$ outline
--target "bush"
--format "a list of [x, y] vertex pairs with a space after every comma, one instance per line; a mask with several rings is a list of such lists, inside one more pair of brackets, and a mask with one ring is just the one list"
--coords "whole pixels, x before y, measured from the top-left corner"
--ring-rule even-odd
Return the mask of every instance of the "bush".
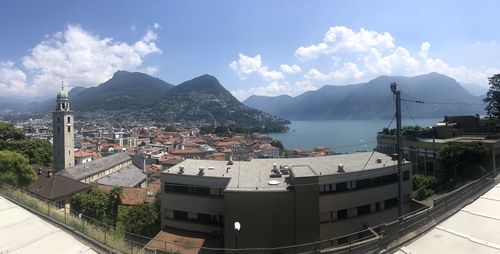
[[438, 186], [438, 181], [436, 177], [432, 176], [428, 176], [420, 174], [417, 174], [413, 175], [413, 189], [416, 190], [414, 195], [416, 200], [422, 200], [428, 197], [433, 195], [435, 190]]

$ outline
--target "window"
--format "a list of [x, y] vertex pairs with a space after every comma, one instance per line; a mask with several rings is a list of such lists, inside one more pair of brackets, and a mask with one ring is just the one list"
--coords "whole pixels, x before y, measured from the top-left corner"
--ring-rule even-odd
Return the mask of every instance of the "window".
[[70, 117], [68, 115], [67, 119], [67, 123], [70, 123]]
[[349, 189], [347, 185], [347, 182], [340, 182], [342, 183], [337, 183], [336, 186], [336, 190], [337, 192], [341, 192], [348, 191]]
[[363, 189], [372, 187], [372, 179], [361, 179], [363, 180], [358, 180], [356, 181], [356, 185], [357, 189]]
[[67, 132], [71, 132], [71, 126], [67, 126]]
[[398, 199], [397, 198], [394, 198], [390, 199], [384, 201], [384, 206], [386, 209], [389, 208], [397, 206], [398, 202]]
[[173, 212], [173, 218], [175, 219], [182, 220], [186, 220], [188, 219], [188, 215], [187, 212], [183, 211], [175, 210]]
[[378, 203], [375, 203], [375, 211], [380, 211], [380, 202], [376, 202]]
[[57, 117], [56, 120], [57, 123], [60, 123], [60, 117]]
[[344, 210], [338, 210], [337, 213], [337, 219], [344, 219], [348, 218], [348, 213], [347, 209], [342, 209]]
[[223, 196], [223, 189], [221, 188], [212, 188], [200, 186], [191, 186], [183, 184], [169, 183], [165, 183], [165, 193], [180, 193], [187, 194], [204, 196], [221, 197]]
[[60, 127], [58, 125], [57, 130], [58, 135], [60, 132]]
[[60, 200], [56, 202], [56, 205], [57, 209], [61, 210], [65, 208], [64, 200]]
[[199, 213], [197, 215], [197, 222], [209, 224], [213, 221], [212, 220], [211, 215], [207, 214]]
[[358, 216], [368, 214], [371, 212], [371, 205], [369, 204], [367, 205], [365, 205], [357, 207], [357, 212]]

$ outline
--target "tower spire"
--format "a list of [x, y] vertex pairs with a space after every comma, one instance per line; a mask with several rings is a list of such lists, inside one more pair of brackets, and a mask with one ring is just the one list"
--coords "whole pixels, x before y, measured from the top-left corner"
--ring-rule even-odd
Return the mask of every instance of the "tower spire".
[[64, 80], [61, 80], [61, 90], [64, 90]]

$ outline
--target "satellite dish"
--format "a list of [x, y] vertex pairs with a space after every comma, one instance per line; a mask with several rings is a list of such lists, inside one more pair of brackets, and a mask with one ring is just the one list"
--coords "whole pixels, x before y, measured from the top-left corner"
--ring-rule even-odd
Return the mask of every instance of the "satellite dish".
[[278, 185], [280, 182], [277, 180], [271, 180], [267, 182], [269, 183], [267, 184], [272, 185]]

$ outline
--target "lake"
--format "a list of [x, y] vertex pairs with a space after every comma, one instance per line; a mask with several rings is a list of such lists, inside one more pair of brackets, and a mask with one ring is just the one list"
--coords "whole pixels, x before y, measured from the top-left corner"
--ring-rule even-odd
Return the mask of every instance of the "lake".
[[[344, 153], [348, 153], [358, 151], [370, 151], [376, 147], [376, 137], [377, 133], [389, 125], [390, 120], [339, 120], [317, 121], [292, 121], [290, 125], [290, 131], [286, 133], [270, 133], [269, 136], [282, 142], [287, 149], [298, 148], [311, 149], [318, 146], [322, 146], [329, 147], [333, 152]], [[414, 119], [421, 126], [431, 126], [436, 123], [443, 120], [442, 118], [434, 119]], [[402, 126], [409, 125], [415, 125], [414, 121], [410, 119], [402, 119]], [[391, 125], [391, 128], [396, 128], [396, 121], [394, 120]]]

